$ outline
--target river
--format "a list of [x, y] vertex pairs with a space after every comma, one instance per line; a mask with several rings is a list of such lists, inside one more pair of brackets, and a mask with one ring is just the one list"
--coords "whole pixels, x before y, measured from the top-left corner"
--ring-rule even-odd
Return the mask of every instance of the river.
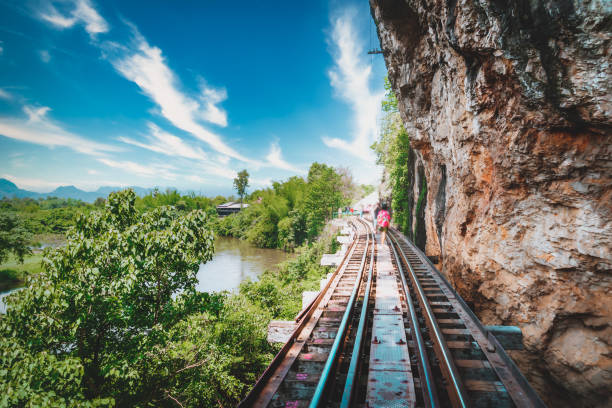
[[[196, 289], [203, 292], [211, 292], [236, 289], [242, 281], [248, 278], [254, 279], [265, 270], [274, 268], [280, 263], [290, 258], [292, 255], [278, 249], [264, 249], [255, 247], [248, 243], [235, 238], [227, 237], [215, 237], [215, 254], [212, 260], [205, 264], [201, 264], [197, 275], [198, 281]], [[16, 288], [0, 293], [0, 313], [5, 313], [5, 306], [3, 298], [12, 292], [21, 288]]]
[[271, 269], [280, 263], [292, 257], [292, 255], [277, 249], [268, 249], [258, 248], [246, 242], [235, 238], [225, 237], [215, 237], [215, 254], [212, 260], [205, 264], [201, 264], [199, 269], [197, 290], [203, 292], [210, 292], [236, 289], [242, 281], [247, 278], [256, 279], [258, 275], [267, 269]]

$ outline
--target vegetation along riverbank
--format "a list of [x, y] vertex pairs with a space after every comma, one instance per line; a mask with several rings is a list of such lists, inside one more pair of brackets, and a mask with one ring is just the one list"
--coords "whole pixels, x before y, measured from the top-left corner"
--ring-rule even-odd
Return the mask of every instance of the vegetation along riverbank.
[[[301, 291], [317, 289], [319, 280], [331, 270], [318, 264], [322, 254], [337, 251], [333, 233], [323, 228], [334, 203], [316, 200], [331, 185], [320, 181], [337, 181], [334, 168], [314, 164], [314, 175], [302, 181], [307, 188], [291, 190], [290, 186], [301, 183], [295, 179], [275, 184], [274, 189], [257, 192], [260, 207], [250, 225], [254, 228], [270, 227], [263, 220], [277, 223], [272, 227], [282, 231], [280, 223], [289, 217], [261, 218], [273, 208], [287, 206], [287, 213], [306, 207], [321, 218], [306, 215], [303, 244], [292, 241], [296, 256], [273, 271], [265, 271], [257, 281], [244, 281], [236, 293], [202, 293], [195, 290], [198, 266], [213, 256], [213, 228], [219, 228], [212, 201], [194, 201], [195, 205], [156, 205], [173, 195], [168, 193], [139, 200], [131, 190], [112, 193], [102, 205], [87, 207], [75, 215], [73, 227], [67, 229], [65, 245], [45, 250], [40, 272], [26, 277], [26, 289], [6, 297], [7, 311], [0, 319], [0, 406], [40, 405], [117, 406], [176, 406], [178, 401], [183, 406], [231, 406], [237, 403], [271, 360], [277, 349], [265, 340], [270, 319], [291, 319], [301, 310]], [[283, 191], [301, 191], [302, 196], [288, 206], [290, 194]]]

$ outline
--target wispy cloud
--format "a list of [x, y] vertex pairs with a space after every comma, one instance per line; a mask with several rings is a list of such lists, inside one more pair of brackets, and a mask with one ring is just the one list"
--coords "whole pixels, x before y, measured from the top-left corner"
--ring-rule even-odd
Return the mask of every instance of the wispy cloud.
[[273, 167], [290, 171], [298, 173], [304, 173], [304, 171], [294, 166], [286, 161], [282, 157], [282, 152], [278, 142], [273, 142], [270, 146], [270, 151], [266, 158], [266, 164]]
[[[109, 31], [109, 26], [105, 19], [100, 15], [89, 0], [69, 0], [67, 5], [68, 10], [63, 13], [59, 11], [56, 5], [58, 2], [50, 1], [39, 15], [44, 20], [59, 28], [70, 28], [77, 24], [83, 24], [85, 29], [92, 38], [101, 33], [105, 33]], [[65, 5], [66, 2], [59, 2]]]
[[12, 99], [12, 95], [8, 92], [0, 88], [0, 99], [10, 100]]
[[272, 185], [272, 179], [268, 178], [258, 178], [254, 177], [249, 180], [252, 187], [262, 188], [269, 187]]
[[51, 59], [51, 56], [48, 50], [42, 50], [40, 51], [39, 52], [39, 56], [42, 62], [47, 63], [49, 63]]
[[225, 92], [204, 87], [201, 94], [201, 102], [197, 101], [181, 91], [178, 79], [172, 70], [168, 66], [160, 49], [149, 45], [145, 38], [134, 29], [134, 37], [135, 47], [128, 50], [123, 56], [115, 58], [111, 57], [111, 61], [116, 70], [127, 79], [138, 85], [140, 89], [158, 105], [161, 115], [178, 128], [209, 144], [212, 149], [224, 155], [246, 162], [253, 162], [240, 154], [223, 142], [220, 136], [208, 130], [199, 123], [198, 119], [207, 120], [219, 124], [226, 124], [226, 114], [215, 105], [226, 97]]
[[[265, 167], [272, 167], [300, 173], [304, 172], [284, 160], [278, 143], [272, 144], [266, 161], [249, 158], [241, 154], [227, 144], [219, 134], [209, 129], [206, 123], [226, 127], [228, 123], [228, 113], [219, 105], [227, 99], [227, 91], [223, 88], [212, 87], [202, 78], [197, 78], [199, 82], [199, 90], [195, 92], [185, 89], [179, 78], [170, 67], [161, 49], [149, 43], [133, 24], [124, 21], [131, 30], [131, 38], [127, 41], [92, 41], [92, 44], [101, 50], [104, 58], [109, 61], [119, 74], [136, 85], [157, 106], [154, 111], [175, 127], [204, 142], [217, 154], [214, 160], [201, 148], [192, 146], [181, 138], [154, 125], [149, 126], [150, 134], [146, 136], [146, 140], [138, 140], [132, 137], [119, 137], [119, 141], [170, 156], [189, 159], [199, 168], [203, 168], [207, 173], [220, 178], [234, 178], [236, 172], [227, 167], [232, 159], [244, 162], [256, 168]], [[56, 1], [50, 0], [47, 7], [39, 16], [44, 20], [59, 28], [67, 28], [81, 24], [94, 40], [98, 34], [110, 31], [108, 24], [96, 9], [90, 0], [70, 0]], [[130, 161], [119, 161], [104, 157], [99, 160], [109, 166], [142, 175], [150, 174], [151, 166], [142, 166]]]
[[80, 153], [96, 156], [100, 156], [108, 152], [121, 151], [118, 147], [93, 141], [77, 135], [66, 130], [48, 118], [49, 107], [42, 107], [24, 106], [23, 109], [28, 118], [12, 118], [0, 117], [0, 135], [10, 138], [40, 145], [51, 147], [61, 146], [67, 147]]
[[201, 79], [200, 84], [201, 93], [200, 100], [202, 104], [200, 115], [203, 120], [225, 127], [227, 126], [227, 112], [217, 106], [220, 103], [227, 99], [227, 91], [224, 89], [217, 89], [207, 86], [205, 82]]
[[120, 161], [102, 157], [97, 159], [98, 161], [110, 167], [145, 177], [154, 177], [169, 180], [175, 180], [178, 175], [173, 171], [177, 169], [174, 166], [165, 164], [156, 164], [144, 165], [130, 161]]
[[377, 132], [377, 120], [380, 110], [380, 105], [384, 94], [384, 90], [372, 91], [370, 87], [371, 69], [364, 56], [364, 50], [358, 41], [359, 37], [353, 25], [355, 14], [354, 10], [348, 9], [338, 17], [333, 19], [330, 43], [333, 49], [334, 67], [328, 72], [331, 84], [340, 98], [351, 106], [353, 113], [353, 131], [352, 140], [323, 137], [323, 141], [327, 146], [344, 150], [358, 157], [371, 161], [373, 157], [369, 147], [376, 140]]
[[119, 140], [123, 142], [156, 152], [170, 156], [175, 156], [199, 160], [206, 160], [207, 156], [205, 152], [201, 148], [188, 145], [180, 138], [161, 129], [156, 125], [152, 123], [147, 124], [151, 133], [146, 138], [148, 143], [143, 143], [127, 137], [120, 137]]

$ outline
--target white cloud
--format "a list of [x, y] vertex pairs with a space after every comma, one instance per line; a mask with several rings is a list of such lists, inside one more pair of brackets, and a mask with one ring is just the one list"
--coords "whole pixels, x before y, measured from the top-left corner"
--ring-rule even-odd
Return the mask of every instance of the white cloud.
[[272, 184], [272, 180], [269, 178], [258, 178], [254, 177], [249, 180], [250, 185], [253, 187], [261, 188], [270, 187]]
[[201, 118], [206, 121], [225, 127], [227, 126], [227, 113], [216, 105], [227, 99], [227, 91], [224, 89], [215, 89], [206, 85], [202, 80], [200, 86], [201, 90], [201, 94], [200, 99], [203, 105], [203, 109], [200, 113]]
[[50, 62], [51, 58], [51, 56], [48, 50], [43, 50], [39, 51], [40, 60], [42, 61], [45, 63], [46, 63]]
[[24, 106], [23, 109], [28, 117], [28, 121], [34, 123], [40, 123], [44, 121], [47, 113], [50, 111], [50, 108], [44, 106], [40, 107], [28, 106]]
[[90, 0], [70, 0], [70, 11], [66, 14], [61, 13], [51, 0], [47, 5], [46, 10], [40, 13], [40, 18], [59, 28], [70, 28], [77, 24], [83, 24], [86, 30], [92, 38], [101, 33], [105, 33], [109, 31], [109, 27], [107, 22], [100, 15], [93, 6]]
[[369, 147], [376, 140], [378, 127], [376, 122], [380, 112], [381, 102], [384, 94], [384, 90], [371, 91], [369, 85], [371, 74], [371, 68], [365, 60], [363, 47], [358, 43], [358, 36], [352, 24], [355, 13], [349, 10], [332, 21], [333, 30], [330, 40], [334, 49], [334, 59], [335, 65], [329, 72], [330, 82], [340, 98], [349, 104], [353, 111], [353, 135], [350, 141], [344, 139], [323, 137], [324, 143], [330, 147], [342, 149], [364, 160], [373, 161], [373, 155]]
[[100, 175], [100, 173], [96, 170], [92, 169], [88, 169], [90, 170], [87, 170], [87, 174], [92, 175]]
[[177, 169], [173, 166], [165, 164], [159, 164], [143, 165], [130, 161], [119, 161], [102, 157], [97, 159], [98, 161], [110, 167], [145, 177], [154, 177], [169, 180], [175, 180], [178, 176], [172, 171]]
[[4, 51], [3, 45], [3, 41], [0, 41], [0, 55], [2, 55]]
[[24, 106], [24, 111], [29, 119], [19, 118], [6, 118], [0, 117], [0, 135], [10, 138], [27, 142], [50, 147], [61, 146], [67, 147], [80, 153], [97, 156], [103, 155], [107, 152], [120, 151], [117, 147], [101, 143], [95, 142], [72, 133], [64, 129], [46, 117], [46, 113], [51, 109], [47, 107], [40, 107]]
[[221, 164], [226, 165], [228, 164], [231, 158], [227, 156], [223, 155], [218, 155], [217, 157], [217, 161]]
[[188, 145], [182, 139], [163, 130], [153, 123], [148, 123], [150, 133], [147, 137], [147, 143], [144, 143], [125, 137], [118, 138], [123, 142], [156, 152], [170, 156], [177, 156], [191, 159], [202, 160], [206, 160], [207, 157], [205, 152], [201, 148]]
[[270, 152], [266, 157], [267, 165], [278, 168], [298, 173], [304, 173], [304, 171], [292, 165], [283, 159], [281, 149], [277, 142], [273, 142], [270, 146]]
[[[228, 98], [224, 88], [213, 88], [200, 78], [200, 92], [194, 97], [183, 91], [179, 78], [169, 67], [161, 49], [150, 45], [138, 31], [136, 27], [126, 22], [131, 27], [133, 35], [131, 43], [126, 45], [110, 41], [92, 43], [103, 51], [104, 56], [113, 66], [118, 73], [128, 80], [134, 82], [157, 106], [156, 112], [176, 127], [207, 143], [213, 150], [219, 153], [217, 164], [209, 160], [206, 165], [206, 171], [223, 178], [235, 178], [235, 171], [224, 167], [233, 158], [249, 164], [256, 168], [267, 166], [300, 172], [300, 170], [283, 160], [278, 145], [273, 145], [266, 163], [245, 157], [224, 142], [220, 136], [203, 126], [202, 122], [207, 122], [221, 126], [227, 126], [227, 112], [218, 105]], [[39, 15], [45, 20], [60, 28], [69, 28], [81, 23], [93, 39], [97, 34], [109, 31], [109, 26], [93, 6], [90, 0], [65, 0], [64, 3], [73, 6], [70, 10], [58, 10], [53, 1], [49, 3], [47, 9]], [[191, 147], [179, 138], [156, 127], [152, 129], [147, 143], [124, 137], [119, 140], [139, 147], [166, 154], [200, 161], [207, 157], [202, 149]], [[117, 168], [119, 164], [145, 175], [146, 170], [134, 166], [127, 162], [112, 162]]]
[[229, 168], [229, 167], [218, 164], [211, 161], [194, 162], [192, 170], [201, 171], [204, 176], [212, 176], [212, 177], [230, 180], [234, 179], [237, 175], [236, 171]]
[[137, 84], [144, 93], [148, 96], [159, 106], [162, 116], [178, 128], [209, 144], [213, 149], [222, 154], [246, 162], [254, 162], [241, 155], [222, 141], [221, 137], [205, 128], [197, 120], [204, 119], [222, 124], [226, 122], [225, 115], [215, 104], [221, 101], [225, 96], [224, 92], [207, 88], [203, 89], [201, 99], [205, 100], [204, 106], [200, 103], [179, 90], [179, 83], [173, 71], [168, 67], [160, 49], [149, 45], [145, 39], [140, 34], [135, 32], [136, 49], [131, 50], [124, 56], [111, 61], [116, 70], [127, 79]]
[[0, 99], [10, 100], [12, 99], [12, 95], [8, 92], [0, 88]]

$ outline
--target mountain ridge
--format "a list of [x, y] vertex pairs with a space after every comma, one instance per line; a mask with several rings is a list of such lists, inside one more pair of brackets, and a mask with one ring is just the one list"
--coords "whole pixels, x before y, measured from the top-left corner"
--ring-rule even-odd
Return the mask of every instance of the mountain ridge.
[[138, 196], [143, 196], [154, 190], [152, 188], [146, 188], [135, 186], [126, 187], [112, 186], [102, 186], [94, 191], [88, 191], [82, 190], [72, 185], [59, 186], [50, 192], [46, 193], [39, 193], [19, 188], [16, 184], [9, 180], [4, 178], [0, 178], [0, 198], [34, 198], [34, 199], [50, 197], [55, 197], [68, 199], [69, 198], [81, 200], [87, 202], [94, 202], [98, 197], [106, 198], [109, 193], [126, 188], [132, 188]]

